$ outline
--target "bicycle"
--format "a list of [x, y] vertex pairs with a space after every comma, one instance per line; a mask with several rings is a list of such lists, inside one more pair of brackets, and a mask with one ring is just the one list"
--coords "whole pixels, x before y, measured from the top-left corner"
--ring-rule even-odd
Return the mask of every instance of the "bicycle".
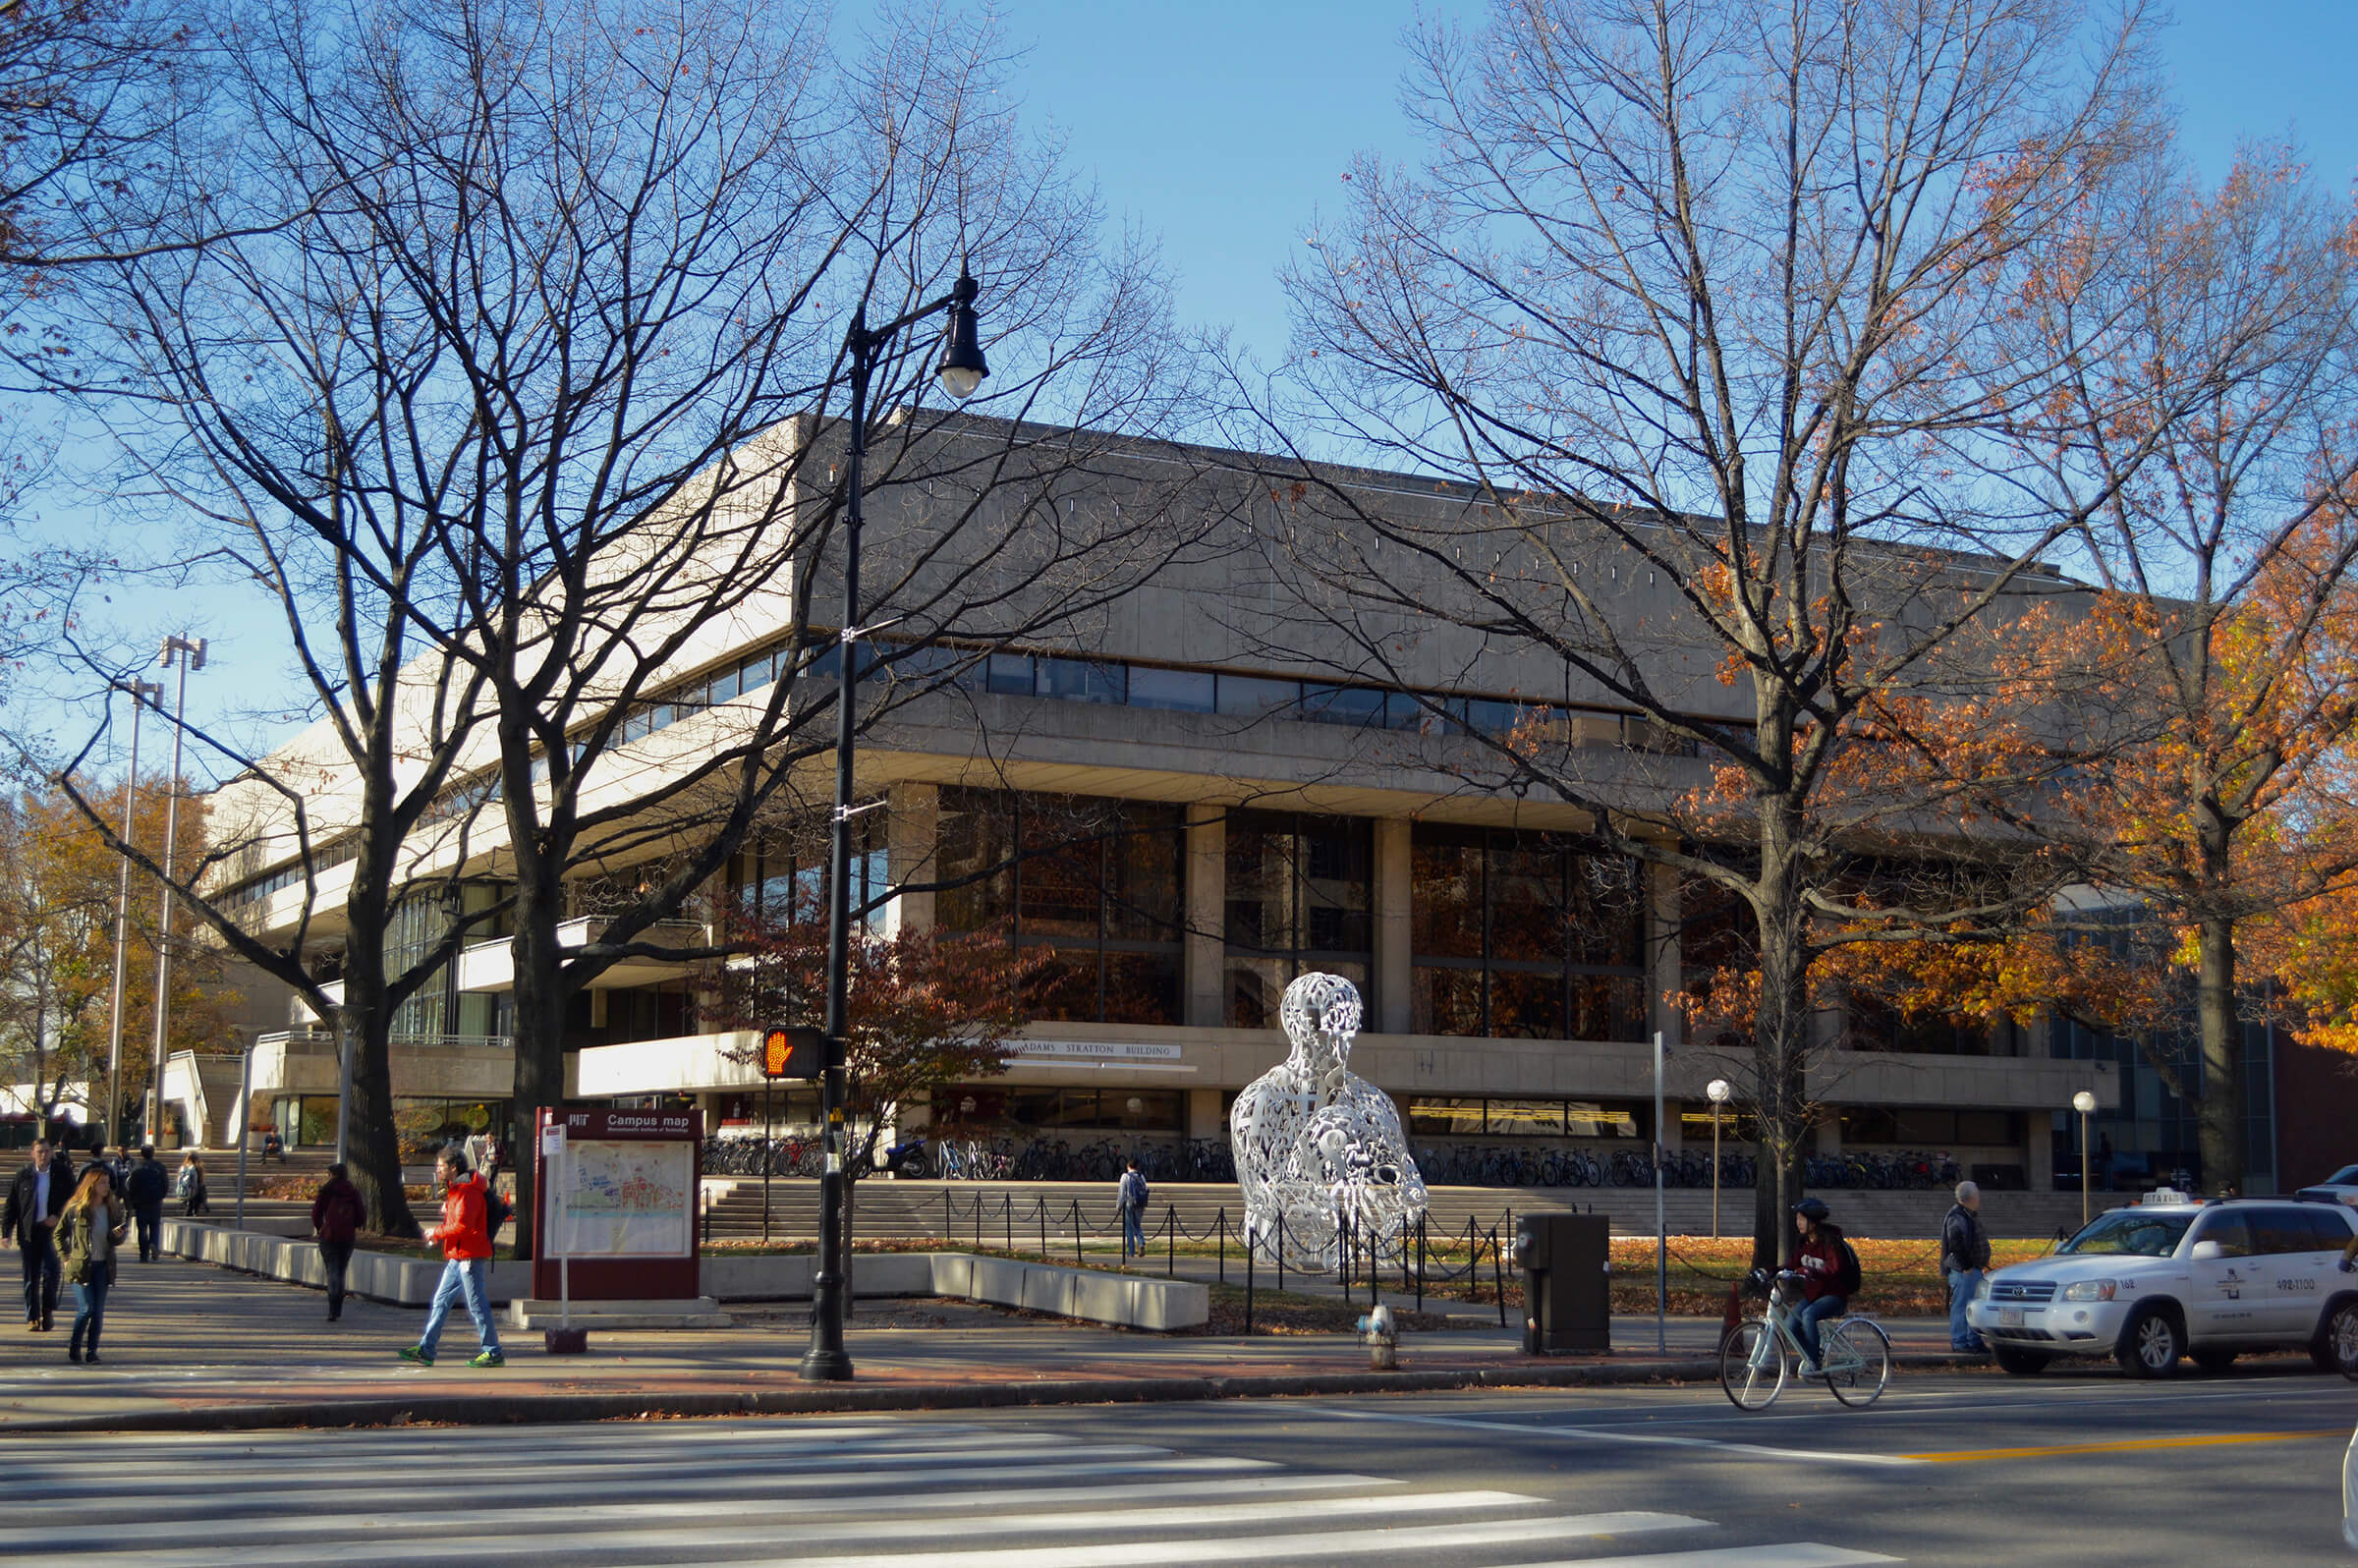
[[[1800, 1302], [1798, 1275], [1782, 1274], [1769, 1283], [1757, 1268], [1746, 1279], [1751, 1292], [1767, 1295], [1763, 1315], [1740, 1322], [1723, 1336], [1720, 1353], [1720, 1379], [1727, 1396], [1740, 1410], [1759, 1411], [1773, 1403], [1784, 1387], [1789, 1367], [1797, 1367], [1804, 1354], [1791, 1326], [1791, 1315]], [[1887, 1333], [1870, 1317], [1845, 1316], [1824, 1323], [1820, 1330], [1822, 1360], [1819, 1374], [1841, 1404], [1864, 1409], [1878, 1400], [1890, 1379], [1891, 1352]]]

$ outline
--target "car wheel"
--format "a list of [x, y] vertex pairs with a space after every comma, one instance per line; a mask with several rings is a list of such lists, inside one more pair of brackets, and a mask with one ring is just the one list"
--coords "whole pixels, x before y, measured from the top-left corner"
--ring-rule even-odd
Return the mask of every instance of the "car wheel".
[[2125, 1328], [2115, 1359], [2130, 1376], [2155, 1378], [2172, 1375], [2184, 1351], [2183, 1332], [2167, 1314], [2158, 1309], [2149, 1308], [2140, 1312]]
[[2237, 1353], [2230, 1350], [2197, 1350], [2192, 1353], [2192, 1359], [2203, 1372], [2210, 1374], [2220, 1374], [2230, 1370], [2237, 1357]]
[[2046, 1371], [2050, 1361], [2049, 1356], [2006, 1345], [1993, 1343], [1992, 1352], [1996, 1365], [2005, 1372], [2018, 1375], [2036, 1375]]
[[2311, 1345], [2312, 1358], [2320, 1371], [2339, 1373], [2358, 1381], [2358, 1302], [2343, 1302], [2332, 1309], [2316, 1340]]

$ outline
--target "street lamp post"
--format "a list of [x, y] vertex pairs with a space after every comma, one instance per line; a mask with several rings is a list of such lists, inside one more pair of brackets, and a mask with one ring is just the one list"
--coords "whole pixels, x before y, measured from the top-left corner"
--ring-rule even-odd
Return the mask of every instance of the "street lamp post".
[[167, 822], [161, 860], [163, 883], [158, 938], [157, 975], [153, 1006], [153, 1068], [145, 1144], [159, 1148], [163, 1146], [165, 1080], [171, 928], [174, 907], [173, 874], [184, 728], [187, 677], [192, 670], [205, 667], [207, 641], [168, 637], [162, 641], [158, 665], [178, 670], [171, 768], [167, 780]]
[[838, 732], [830, 848], [827, 982], [821, 1096], [823, 1161], [819, 1189], [819, 1268], [814, 1280], [811, 1341], [799, 1371], [806, 1381], [848, 1380], [855, 1370], [844, 1344], [845, 1237], [842, 1218], [845, 1076], [851, 915], [851, 837], [853, 809], [856, 683], [860, 641], [859, 579], [869, 386], [877, 355], [900, 331], [938, 312], [949, 313], [935, 378], [950, 396], [962, 400], [972, 395], [988, 372], [981, 346], [975, 303], [979, 287], [964, 267], [951, 293], [871, 329], [858, 310], [846, 335], [850, 381], [843, 613], [838, 651]]
[[1732, 1090], [1726, 1079], [1714, 1078], [1707, 1087], [1707, 1095], [1712, 1106], [1712, 1236], [1715, 1241], [1720, 1235], [1720, 1141], [1722, 1108], [1731, 1095]]
[[2083, 1215], [2083, 1228], [2091, 1219], [2089, 1119], [2098, 1107], [2097, 1098], [2091, 1091], [2081, 1090], [2074, 1094], [2072, 1104], [2081, 1117]]
[[161, 699], [161, 684], [136, 681], [111, 683], [111, 690], [129, 693], [134, 699], [121, 838], [126, 850], [120, 861], [112, 973], [106, 1101], [99, 1120], [106, 1144], [118, 1144], [117, 1120], [120, 1104], [122, 1043], [125, 1000], [131, 863], [128, 852], [134, 833], [140, 712], [146, 701]]

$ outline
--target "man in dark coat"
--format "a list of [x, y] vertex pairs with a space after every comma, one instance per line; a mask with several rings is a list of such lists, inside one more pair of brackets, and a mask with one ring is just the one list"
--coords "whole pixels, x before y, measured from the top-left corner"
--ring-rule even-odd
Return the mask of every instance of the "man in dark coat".
[[1950, 1327], [1953, 1351], [1980, 1352], [1987, 1347], [1967, 1320], [1967, 1307], [1991, 1262], [1992, 1251], [1979, 1215], [1981, 1197], [1977, 1184], [1967, 1180], [1955, 1187], [1955, 1204], [1944, 1218], [1941, 1265], [1950, 1288]]
[[163, 1208], [170, 1187], [169, 1175], [155, 1157], [152, 1146], [143, 1146], [124, 1180], [124, 1191], [136, 1221], [139, 1259], [143, 1262], [153, 1262], [160, 1255], [160, 1226]]
[[51, 1143], [43, 1139], [34, 1144], [31, 1160], [13, 1180], [0, 1218], [0, 1240], [15, 1240], [20, 1250], [24, 1275], [24, 1294], [28, 1329], [50, 1331], [60, 1290], [61, 1266], [55, 1243], [56, 1222], [73, 1191], [63, 1161], [54, 1159]]

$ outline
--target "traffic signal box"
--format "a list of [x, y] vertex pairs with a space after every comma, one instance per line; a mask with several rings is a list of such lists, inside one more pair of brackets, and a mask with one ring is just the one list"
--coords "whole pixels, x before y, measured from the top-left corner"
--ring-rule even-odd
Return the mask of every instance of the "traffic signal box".
[[759, 1068], [764, 1079], [815, 1080], [821, 1076], [825, 1059], [823, 1031], [803, 1027], [773, 1027], [764, 1031], [761, 1038]]

